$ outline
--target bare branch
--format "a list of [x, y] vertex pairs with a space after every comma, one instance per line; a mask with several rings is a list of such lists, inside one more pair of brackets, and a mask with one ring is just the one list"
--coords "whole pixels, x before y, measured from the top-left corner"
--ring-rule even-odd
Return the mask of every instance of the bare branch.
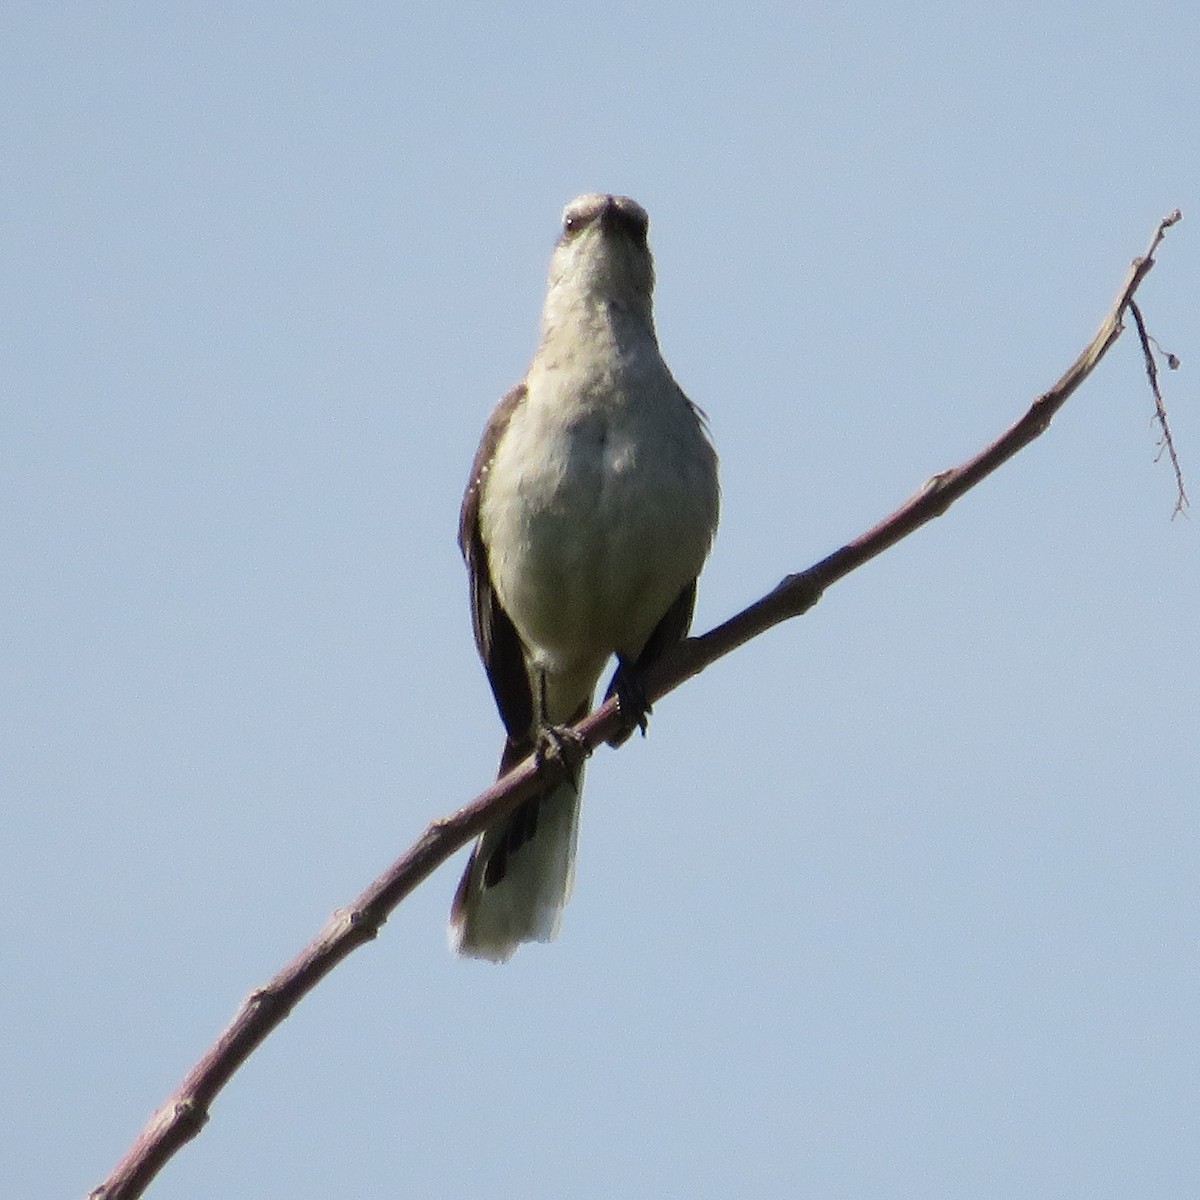
[[[347, 907], [334, 912], [318, 936], [274, 977], [247, 997], [231, 1022], [151, 1120], [106, 1181], [90, 1193], [90, 1200], [132, 1200], [140, 1195], [169, 1158], [204, 1127], [212, 1101], [244, 1061], [317, 982], [356, 948], [374, 938], [394, 908], [442, 863], [490, 824], [543, 786], [564, 765], [552, 755], [539, 766], [529, 758], [456, 812], [429, 825], [416, 843]], [[1027, 413], [994, 442], [963, 465], [936, 474], [905, 504], [871, 529], [804, 572], [788, 576], [767, 595], [707, 634], [684, 641], [652, 666], [644, 682], [648, 698], [656, 701], [721, 657], [770, 628], [813, 607], [826, 588], [946, 510], [956, 500], [1046, 430], [1055, 413], [1092, 372], [1122, 331], [1122, 317], [1154, 261], [1153, 256], [1167, 229], [1181, 219], [1178, 209], [1160, 222], [1145, 255], [1134, 260], [1114, 302], [1092, 340], [1055, 386], [1035, 400]], [[598, 708], [576, 728], [582, 744], [589, 752], [624, 728], [615, 697]]]

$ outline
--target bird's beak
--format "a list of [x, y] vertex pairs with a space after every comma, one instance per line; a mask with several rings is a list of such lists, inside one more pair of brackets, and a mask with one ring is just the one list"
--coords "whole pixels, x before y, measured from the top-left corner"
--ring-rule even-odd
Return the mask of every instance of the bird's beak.
[[612, 195], [606, 195], [597, 219], [600, 225], [606, 230], [610, 230], [614, 228], [620, 215], [619, 209]]

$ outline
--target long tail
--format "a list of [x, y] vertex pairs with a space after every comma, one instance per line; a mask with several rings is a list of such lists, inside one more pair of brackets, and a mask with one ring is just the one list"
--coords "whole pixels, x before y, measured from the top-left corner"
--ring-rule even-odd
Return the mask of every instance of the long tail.
[[[583, 769], [581, 765], [573, 777], [521, 803], [510, 815], [486, 830], [477, 840], [452, 903], [449, 931], [450, 946], [459, 954], [500, 962], [507, 960], [522, 942], [552, 940], [556, 935], [573, 880]], [[528, 745], [516, 745], [507, 743], [499, 768], [502, 775], [528, 754]]]

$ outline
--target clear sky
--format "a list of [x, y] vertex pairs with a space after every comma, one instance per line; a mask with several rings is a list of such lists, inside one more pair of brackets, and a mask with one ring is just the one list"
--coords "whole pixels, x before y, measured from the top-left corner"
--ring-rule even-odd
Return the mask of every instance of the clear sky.
[[[625, 191], [651, 212], [660, 340], [677, 378], [709, 415], [723, 471], [723, 527], [701, 587], [697, 626], [707, 628], [861, 531], [1016, 418], [1082, 349], [1161, 215], [1185, 209], [1141, 295], [1153, 333], [1184, 362], [1165, 382], [1179, 446], [1199, 505], [1200, 11], [1193, 2], [938, 4], [267, 5], [8, 3], [0, 7], [0, 561], [4, 563], [0, 879], [0, 1179], [21, 1200], [80, 1195], [99, 1181], [240, 1003], [421, 832], [491, 780], [501, 731], [470, 634], [456, 510], [485, 413], [527, 365], [561, 206], [582, 190]], [[427, 1197], [1079, 1200], [1200, 1195], [1198, 513], [1172, 522], [1173, 476], [1160, 461], [1135, 338], [1126, 336], [1045, 437], [937, 522], [832, 590], [813, 613], [743, 649], [658, 706], [647, 737], [590, 764], [575, 895], [556, 945], [525, 948], [503, 968], [451, 958], [443, 925], [462, 857], [438, 873], [298, 1009], [217, 1100], [209, 1125], [151, 1188], [159, 1200]]]

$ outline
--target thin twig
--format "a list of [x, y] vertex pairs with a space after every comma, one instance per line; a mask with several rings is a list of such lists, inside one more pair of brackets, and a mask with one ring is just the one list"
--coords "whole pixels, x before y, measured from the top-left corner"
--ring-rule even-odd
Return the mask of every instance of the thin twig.
[[[442, 863], [494, 821], [545, 785], [549, 774], [563, 769], [552, 755], [539, 767], [531, 757], [453, 814], [431, 823], [416, 843], [347, 907], [336, 911], [310, 945], [244, 1001], [233, 1020], [156, 1113], [106, 1181], [90, 1193], [90, 1200], [135, 1200], [170, 1157], [204, 1127], [212, 1101], [244, 1061], [317, 982], [357, 947], [373, 939], [394, 908]], [[1122, 287], [1093, 339], [1057, 383], [1034, 401], [1028, 412], [993, 443], [963, 465], [934, 475], [910, 500], [876, 526], [804, 572], [788, 576], [772, 592], [710, 632], [682, 642], [653, 666], [644, 682], [648, 698], [656, 701], [721, 657], [780, 622], [804, 613], [817, 602], [826, 588], [946, 510], [957, 499], [1046, 430], [1054, 414], [1091, 373], [1122, 331], [1122, 316], [1154, 262], [1153, 256], [1167, 229], [1181, 218], [1178, 210], [1160, 222], [1145, 255], [1133, 261]], [[600, 707], [576, 727], [582, 743], [589, 752], [624, 727], [615, 698]]]
[[1177, 487], [1176, 500], [1171, 518], [1184, 513], [1190, 503], [1185, 490], [1181, 467], [1174, 444], [1160, 387], [1158, 370], [1153, 351], [1157, 349], [1166, 359], [1170, 369], [1176, 369], [1180, 362], [1174, 354], [1165, 353], [1154, 338], [1148, 334], [1142, 314], [1136, 302], [1131, 299], [1128, 307], [1134, 318], [1140, 341], [1147, 375], [1155, 403], [1155, 418], [1161, 430], [1155, 462], [1166, 452], [1173, 468]]

